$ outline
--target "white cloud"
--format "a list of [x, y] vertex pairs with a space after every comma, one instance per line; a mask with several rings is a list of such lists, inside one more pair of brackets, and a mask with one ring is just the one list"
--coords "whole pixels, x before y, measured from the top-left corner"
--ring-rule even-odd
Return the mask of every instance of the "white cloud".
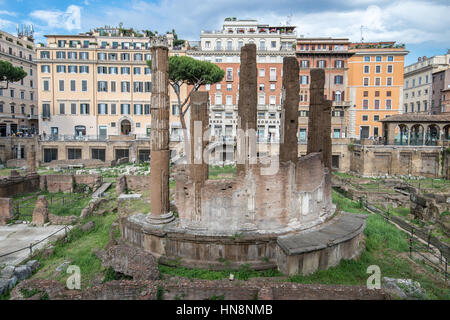
[[0, 10], [0, 15], [5, 15], [14, 16], [14, 17], [18, 15], [14, 12], [12, 12], [5, 10]]
[[120, 8], [109, 5], [98, 8], [93, 12], [86, 12], [83, 17], [83, 29], [88, 29], [99, 26], [99, 12], [104, 12], [101, 18], [102, 24], [116, 25], [121, 21], [128, 27], [145, 28], [164, 32], [175, 28], [181, 37], [191, 39], [198, 39], [202, 29], [207, 30], [220, 29], [225, 17], [232, 16], [239, 18], [251, 18], [258, 19], [260, 23], [278, 24], [286, 22], [288, 14], [292, 14], [291, 24], [297, 25], [298, 33], [307, 36], [347, 37], [352, 41], [359, 41], [361, 37], [360, 26], [364, 25], [363, 34], [365, 41], [373, 41], [394, 40], [407, 43], [420, 43], [428, 41], [441, 42], [449, 41], [450, 33], [448, 18], [450, 14], [450, 7], [447, 2], [428, 2], [424, 0], [390, 1], [378, 0], [380, 1], [360, 0], [353, 2], [324, 0], [313, 2], [279, 0], [278, 2], [257, 0], [235, 0], [219, 1], [197, 0], [184, 1], [180, 0], [162, 0], [156, 3], [151, 3], [140, 0], [135, 0]]
[[71, 31], [77, 29], [81, 29], [81, 7], [74, 5], [70, 5], [65, 12], [58, 10], [37, 10], [30, 13], [30, 17], [40, 20], [47, 23], [47, 27], [52, 28], [58, 28], [65, 29]]

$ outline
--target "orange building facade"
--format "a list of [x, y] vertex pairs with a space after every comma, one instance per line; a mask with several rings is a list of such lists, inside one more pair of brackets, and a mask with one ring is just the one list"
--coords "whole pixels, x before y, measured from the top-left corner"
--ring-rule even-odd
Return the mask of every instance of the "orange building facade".
[[382, 125], [379, 121], [389, 116], [401, 113], [403, 102], [403, 85], [404, 57], [408, 54], [403, 45], [396, 45], [395, 42], [379, 42], [375, 43], [354, 43], [350, 45], [350, 50], [353, 54], [348, 61], [348, 78], [347, 97], [351, 100], [351, 105], [349, 109], [349, 138], [379, 138], [382, 134]]
[[326, 99], [333, 101], [332, 118], [332, 138], [346, 138], [348, 134], [348, 123], [347, 111], [350, 104], [346, 91], [348, 80], [348, 59], [353, 54], [348, 51], [350, 43], [348, 39], [326, 38], [297, 38], [296, 56], [299, 63], [300, 71], [299, 79], [300, 83], [299, 125], [299, 140], [306, 142], [309, 110], [310, 96], [309, 88], [310, 82], [310, 70], [313, 68], [323, 68], [325, 71], [325, 79], [324, 94]]

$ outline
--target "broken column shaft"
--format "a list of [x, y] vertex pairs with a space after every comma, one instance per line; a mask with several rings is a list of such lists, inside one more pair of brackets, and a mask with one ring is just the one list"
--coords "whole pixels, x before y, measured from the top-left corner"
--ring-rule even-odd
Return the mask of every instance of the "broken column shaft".
[[170, 211], [169, 202], [169, 152], [169, 98], [168, 87], [169, 83], [168, 74], [168, 52], [167, 39], [160, 37], [155, 37], [150, 40], [152, 57], [152, 64], [151, 129], [151, 148], [150, 171], [150, 181], [151, 185], [150, 196], [150, 214], [146, 219], [151, 223], [156, 224], [167, 223], [174, 219], [173, 215]]
[[240, 56], [241, 62], [240, 66], [239, 87], [238, 116], [238, 128], [246, 132], [245, 138], [238, 135], [238, 146], [237, 150], [238, 154], [237, 159], [237, 175], [245, 172], [245, 168], [249, 165], [249, 156], [256, 155], [256, 140], [257, 118], [257, 75], [256, 52], [256, 44], [247, 44], [242, 47]]
[[204, 141], [203, 136], [208, 129], [209, 124], [208, 105], [208, 92], [200, 92], [198, 91], [191, 94], [190, 119], [190, 173], [191, 177], [194, 182], [203, 183], [208, 179], [208, 164], [203, 157], [203, 152], [207, 145], [207, 141]]
[[285, 57], [283, 60], [283, 98], [282, 115], [280, 150], [280, 162], [291, 161], [295, 163], [298, 158], [298, 140], [297, 136], [298, 122], [299, 90], [299, 67], [297, 59], [294, 57]]
[[36, 171], [36, 152], [34, 151], [29, 151], [27, 154], [27, 172], [30, 173], [35, 173]]
[[308, 124], [308, 131], [307, 154], [315, 152], [321, 152], [322, 156], [321, 157], [325, 167], [331, 170], [331, 111], [332, 101], [326, 100], [324, 98], [325, 73], [323, 69], [312, 69], [310, 73], [311, 77], [310, 94], [310, 106]]
[[[201, 191], [205, 182], [208, 178], [208, 164], [203, 157], [203, 152], [207, 145], [207, 141], [203, 137], [208, 128], [209, 123], [208, 108], [208, 92], [195, 92], [191, 94], [190, 117], [190, 158], [189, 171], [194, 187], [194, 205], [191, 217], [192, 222], [196, 222], [201, 221], [202, 214], [201, 197]], [[194, 225], [190, 227], [196, 227]]]

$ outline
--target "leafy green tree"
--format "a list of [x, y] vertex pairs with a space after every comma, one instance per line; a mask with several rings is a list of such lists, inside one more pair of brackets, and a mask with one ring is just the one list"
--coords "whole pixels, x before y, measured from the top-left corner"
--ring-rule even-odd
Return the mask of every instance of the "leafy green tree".
[[27, 74], [22, 68], [18, 67], [14, 67], [11, 63], [6, 61], [0, 60], [0, 82], [6, 82], [6, 87], [0, 87], [0, 89], [7, 89], [10, 82], [11, 83], [16, 82], [22, 80]]
[[[193, 92], [198, 91], [201, 86], [207, 84], [213, 84], [219, 82], [223, 79], [225, 72], [216, 65], [207, 61], [203, 61], [197, 60], [191, 57], [183, 56], [169, 56], [169, 83], [174, 90], [177, 96], [180, 114], [180, 121], [183, 129], [186, 129], [186, 125], [184, 117], [189, 109], [190, 104], [188, 103]], [[180, 88], [184, 85], [188, 85], [188, 93], [186, 98], [182, 102]], [[147, 65], [151, 68], [151, 60], [147, 61]]]

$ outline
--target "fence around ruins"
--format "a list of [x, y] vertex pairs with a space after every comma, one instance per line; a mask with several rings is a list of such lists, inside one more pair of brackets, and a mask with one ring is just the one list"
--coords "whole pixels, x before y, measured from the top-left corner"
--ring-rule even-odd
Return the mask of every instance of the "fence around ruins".
[[[450, 257], [450, 247], [446, 244], [442, 242], [437, 238], [431, 235], [431, 231], [426, 231], [417, 226], [414, 226], [408, 223], [399, 217], [393, 215], [389, 212], [381, 209], [368, 202], [366, 199], [360, 198], [360, 203], [369, 211], [378, 214], [383, 217], [385, 221], [397, 225], [409, 233], [410, 236], [408, 241], [410, 256], [411, 258], [413, 252], [417, 253], [435, 269], [443, 274], [447, 282], [448, 280], [448, 261]], [[431, 260], [427, 254], [433, 256], [436, 260]]]
[[40, 240], [39, 241], [30, 243], [29, 246], [23, 247], [7, 253], [1, 254], [0, 253], [0, 258], [2, 258], [21, 251], [28, 250], [29, 250], [30, 257], [31, 256], [33, 252], [33, 247], [35, 247], [44, 241], [57, 234], [64, 230], [64, 237], [67, 237], [68, 233], [71, 231], [70, 226], [66, 225], [51, 234]]
[[[79, 206], [80, 201], [87, 198], [85, 194], [81, 193], [69, 193], [61, 195], [52, 195], [54, 194], [45, 195], [47, 200], [50, 213], [53, 213], [56, 209], [67, 208], [71, 210], [83, 210], [85, 206]], [[31, 220], [37, 199], [40, 194], [35, 195], [37, 196], [30, 197], [27, 199], [15, 199], [13, 205], [15, 219]]]

